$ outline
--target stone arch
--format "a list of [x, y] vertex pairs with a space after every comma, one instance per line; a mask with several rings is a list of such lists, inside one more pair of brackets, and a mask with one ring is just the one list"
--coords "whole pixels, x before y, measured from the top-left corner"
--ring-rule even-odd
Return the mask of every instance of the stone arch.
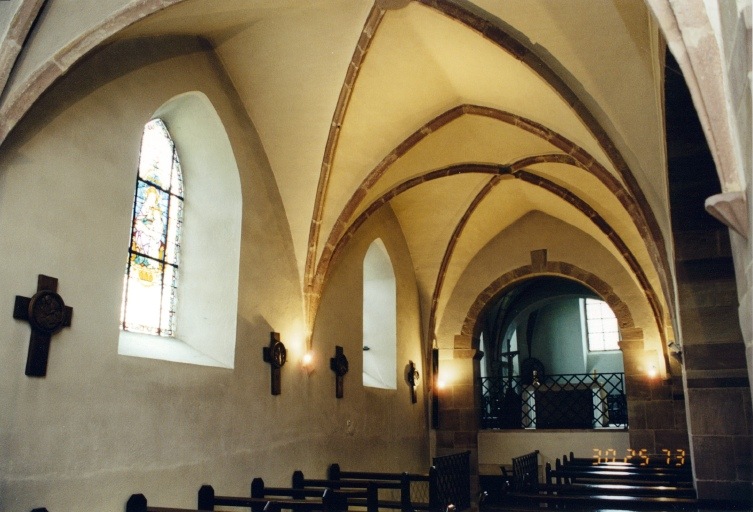
[[479, 381], [480, 371], [476, 324], [485, 305], [502, 291], [529, 278], [537, 276], [557, 276], [577, 281], [597, 293], [612, 309], [617, 317], [621, 336], [620, 346], [623, 356], [625, 380], [625, 391], [628, 404], [630, 426], [628, 431], [630, 446], [645, 449], [652, 453], [671, 444], [687, 448], [687, 425], [667, 420], [668, 411], [684, 414], [684, 395], [674, 386], [673, 379], [652, 378], [647, 373], [646, 356], [650, 351], [645, 351], [643, 329], [636, 325], [629, 307], [602, 278], [573, 264], [560, 261], [547, 261], [545, 249], [531, 252], [531, 264], [515, 268], [492, 281], [477, 297], [469, 309], [451, 349], [444, 349], [445, 354], [439, 357], [441, 374], [443, 362], [451, 363], [457, 374], [467, 376], [451, 385], [452, 389], [439, 391], [453, 397], [452, 409], [443, 414], [442, 406], [438, 405], [437, 449], [448, 452], [467, 449], [475, 453], [478, 448], [475, 441], [480, 425]]
[[[534, 263], [517, 268], [504, 274], [492, 282], [479, 294], [468, 312], [462, 326], [460, 335], [475, 338], [475, 331], [478, 318], [484, 307], [491, 299], [512, 285], [535, 276], [548, 275], [565, 277], [579, 282], [596, 292], [610, 306], [618, 320], [621, 332], [636, 328], [629, 307], [614, 292], [608, 284], [597, 276], [570, 263], [545, 261], [542, 265]], [[540, 251], [534, 251], [535, 255]]]

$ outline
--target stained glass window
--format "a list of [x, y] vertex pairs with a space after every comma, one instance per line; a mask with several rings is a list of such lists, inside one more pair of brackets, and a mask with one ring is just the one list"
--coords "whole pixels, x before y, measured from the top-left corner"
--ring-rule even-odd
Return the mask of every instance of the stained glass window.
[[183, 205], [183, 182], [181, 169], [175, 145], [164, 123], [159, 119], [155, 119], [146, 124], [143, 133], [132, 220], [131, 239], [125, 275], [124, 293], [121, 315], [121, 328], [126, 331], [173, 337], [175, 330], [175, 320], [177, 285]]
[[619, 331], [617, 319], [608, 304], [601, 300], [587, 298], [585, 301], [585, 311], [589, 351], [602, 351], [619, 350]]

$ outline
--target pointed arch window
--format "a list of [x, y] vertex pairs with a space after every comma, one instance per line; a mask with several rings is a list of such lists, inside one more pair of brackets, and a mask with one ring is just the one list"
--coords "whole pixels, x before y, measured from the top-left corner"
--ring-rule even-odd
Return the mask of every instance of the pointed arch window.
[[131, 237], [128, 254], [121, 314], [121, 328], [125, 331], [170, 337], [175, 335], [177, 288], [183, 208], [183, 180], [180, 163], [174, 142], [164, 122], [158, 118], [146, 124], [143, 132], [132, 218]]
[[377, 238], [369, 247], [363, 261], [363, 386], [386, 389], [396, 389], [397, 304], [396, 281], [392, 264], [384, 242]]

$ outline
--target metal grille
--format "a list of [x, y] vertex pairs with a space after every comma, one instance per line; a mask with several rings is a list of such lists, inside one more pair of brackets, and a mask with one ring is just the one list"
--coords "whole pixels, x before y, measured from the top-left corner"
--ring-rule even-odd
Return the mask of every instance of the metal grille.
[[430, 493], [429, 506], [431, 511], [444, 511], [448, 504], [455, 505], [456, 510], [461, 511], [470, 508], [470, 451], [461, 453], [440, 457], [435, 457], [430, 472]]
[[521, 428], [540, 429], [572, 428], [589, 429], [612, 427], [628, 428], [627, 403], [624, 391], [624, 373], [601, 373], [597, 374], [569, 374], [553, 375], [526, 385], [519, 376], [481, 379], [482, 400], [481, 427], [487, 429], [517, 429]]
[[429, 503], [429, 482], [428, 477], [420, 480], [411, 478], [410, 483], [410, 502], [414, 504], [419, 503]]

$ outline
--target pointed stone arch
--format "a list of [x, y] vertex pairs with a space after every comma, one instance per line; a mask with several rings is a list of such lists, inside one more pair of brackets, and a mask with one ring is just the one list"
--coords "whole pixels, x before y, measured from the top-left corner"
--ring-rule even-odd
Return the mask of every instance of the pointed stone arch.
[[570, 263], [546, 261], [546, 250], [532, 251], [532, 263], [515, 269], [504, 274], [488, 285], [477, 297], [467, 314], [459, 335], [475, 337], [475, 331], [478, 318], [484, 307], [490, 300], [512, 285], [535, 276], [549, 275], [563, 277], [577, 281], [591, 289], [596, 293], [610, 306], [618, 320], [621, 333], [629, 338], [634, 337], [635, 326], [629, 307], [614, 292], [609, 284], [597, 276]]

